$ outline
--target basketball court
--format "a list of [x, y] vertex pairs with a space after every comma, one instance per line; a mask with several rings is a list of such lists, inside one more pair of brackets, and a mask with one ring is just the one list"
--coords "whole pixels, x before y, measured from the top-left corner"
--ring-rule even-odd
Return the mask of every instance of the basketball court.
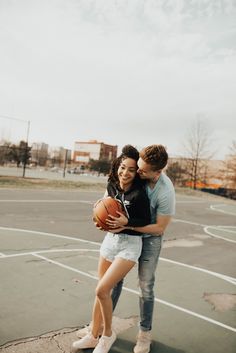
[[[104, 233], [96, 229], [91, 221], [92, 207], [95, 201], [101, 197], [102, 193], [96, 192], [52, 190], [12, 190], [0, 189], [0, 264], [1, 291], [0, 296], [0, 350], [5, 353], [52, 352], [69, 352], [72, 341], [76, 339], [76, 330], [90, 321], [92, 306], [97, 279], [97, 266], [99, 249]], [[165, 241], [158, 267], [155, 288], [156, 301], [153, 324], [153, 343], [151, 352], [172, 353], [234, 353], [236, 345], [236, 262], [235, 258], [236, 242], [236, 203], [226, 199], [205, 195], [200, 197], [184, 195], [177, 195], [177, 213], [164, 237]], [[124, 289], [114, 315], [118, 338], [110, 352], [132, 352], [137, 332], [138, 306], [137, 267], [126, 276]]]

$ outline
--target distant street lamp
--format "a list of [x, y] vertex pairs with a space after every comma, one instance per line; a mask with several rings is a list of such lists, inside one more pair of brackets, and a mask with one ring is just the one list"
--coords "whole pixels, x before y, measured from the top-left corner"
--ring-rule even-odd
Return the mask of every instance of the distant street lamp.
[[29, 120], [25, 120], [13, 117], [2, 115], [0, 115], [0, 118], [12, 120], [19, 121], [25, 123], [27, 123], [27, 132], [26, 137], [25, 152], [23, 164], [23, 178], [25, 177], [25, 173], [27, 158], [28, 143], [29, 139], [30, 123], [30, 121]]

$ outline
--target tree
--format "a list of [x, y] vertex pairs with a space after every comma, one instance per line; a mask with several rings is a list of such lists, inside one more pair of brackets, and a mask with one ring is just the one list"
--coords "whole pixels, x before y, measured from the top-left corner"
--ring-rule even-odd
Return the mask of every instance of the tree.
[[98, 160], [90, 159], [89, 166], [90, 170], [93, 170], [98, 172], [99, 174], [102, 173], [105, 175], [109, 173], [111, 166], [111, 162], [107, 160], [103, 159], [104, 160]]
[[30, 154], [31, 147], [28, 146], [27, 142], [21, 140], [18, 146], [13, 144], [12, 146], [11, 144], [11, 159], [17, 163], [17, 167], [18, 167], [22, 164], [24, 166], [26, 166], [26, 164], [29, 164], [30, 156], [31, 158], [31, 152]]
[[214, 153], [210, 152], [209, 148], [210, 146], [210, 133], [206, 123], [198, 117], [190, 127], [188, 131], [188, 135], [185, 144], [184, 143], [187, 165], [187, 172], [190, 177], [192, 186], [195, 190], [197, 188], [197, 184], [202, 178], [201, 174], [204, 173], [203, 179], [206, 179], [206, 164], [209, 159], [211, 159]]
[[229, 185], [229, 188], [236, 189], [236, 140], [234, 140], [231, 145], [230, 148], [230, 153], [226, 160], [224, 164], [225, 166], [223, 171], [225, 180], [226, 180], [227, 184], [228, 187]]
[[3, 165], [6, 163], [11, 161], [11, 143], [6, 141], [0, 146], [0, 164]]
[[182, 168], [181, 164], [177, 161], [173, 161], [175, 162], [169, 162], [168, 165], [166, 172], [166, 173], [172, 181], [174, 185], [181, 184], [183, 184], [184, 180], [185, 180], [186, 170]]

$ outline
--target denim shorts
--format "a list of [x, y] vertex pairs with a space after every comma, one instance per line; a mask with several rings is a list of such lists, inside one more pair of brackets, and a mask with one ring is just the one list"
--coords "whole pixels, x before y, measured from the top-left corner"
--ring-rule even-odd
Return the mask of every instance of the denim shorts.
[[108, 232], [105, 237], [101, 245], [100, 251], [100, 255], [108, 261], [112, 262], [116, 257], [136, 262], [137, 263], [142, 251], [142, 236], [127, 235], [122, 233], [118, 234], [115, 234]]

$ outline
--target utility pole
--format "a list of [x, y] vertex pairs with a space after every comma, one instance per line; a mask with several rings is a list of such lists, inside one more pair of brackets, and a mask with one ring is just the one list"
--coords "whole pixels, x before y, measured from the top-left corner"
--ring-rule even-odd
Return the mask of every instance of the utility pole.
[[23, 170], [23, 179], [25, 176], [25, 171], [27, 162], [28, 146], [29, 133], [30, 127], [30, 121], [28, 121], [27, 124], [27, 134], [26, 138], [25, 151], [24, 155]]
[[63, 178], [65, 178], [65, 173], [67, 164], [68, 150], [69, 149], [65, 149], [65, 156], [64, 163], [63, 174]]

